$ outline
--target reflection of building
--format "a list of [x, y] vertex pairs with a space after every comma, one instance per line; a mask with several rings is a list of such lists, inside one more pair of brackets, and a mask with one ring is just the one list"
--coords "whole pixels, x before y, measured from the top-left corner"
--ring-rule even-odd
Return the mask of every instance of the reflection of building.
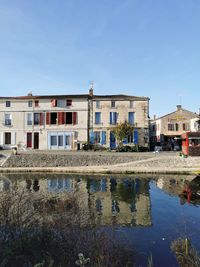
[[41, 179], [36, 175], [28, 175], [19, 180], [15, 179], [8, 179], [5, 177], [1, 180], [0, 185], [1, 190], [6, 190], [5, 184], [9, 184], [9, 188], [24, 189], [33, 193], [40, 194], [45, 197], [56, 196], [61, 198], [65, 197], [69, 194], [73, 194], [78, 200], [80, 210], [84, 211], [84, 223], [89, 222], [90, 218], [98, 225], [120, 225], [143, 226], [149, 226], [152, 224], [151, 219], [151, 208], [149, 190], [149, 185], [147, 180], [132, 179], [128, 178], [123, 180], [113, 177], [109, 179], [106, 177], [99, 179], [83, 179], [80, 177], [71, 177], [62, 175], [50, 177], [50, 175]]
[[152, 149], [155, 145], [161, 145], [163, 149], [168, 150], [180, 149], [181, 145], [181, 135], [185, 132], [192, 130], [196, 127], [197, 121], [199, 121], [200, 117], [198, 114], [189, 111], [182, 108], [181, 105], [177, 105], [177, 110], [171, 113], [165, 115], [161, 117], [152, 119], [150, 125], [150, 140]]

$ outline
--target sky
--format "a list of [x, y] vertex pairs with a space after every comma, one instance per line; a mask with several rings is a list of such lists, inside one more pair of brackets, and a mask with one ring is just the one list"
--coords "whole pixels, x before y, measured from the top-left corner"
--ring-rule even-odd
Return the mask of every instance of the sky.
[[160, 116], [175, 110], [177, 104], [181, 104], [184, 108], [194, 112], [199, 112], [200, 104], [200, 0], [66, 0], [0, 0], [0, 96], [15, 96], [26, 95], [31, 91], [33, 95], [68, 94], [85, 94], [89, 92], [90, 82], [94, 81], [94, 94], [125, 94], [139, 96], [145, 96], [150, 98], [150, 116], [156, 115]]

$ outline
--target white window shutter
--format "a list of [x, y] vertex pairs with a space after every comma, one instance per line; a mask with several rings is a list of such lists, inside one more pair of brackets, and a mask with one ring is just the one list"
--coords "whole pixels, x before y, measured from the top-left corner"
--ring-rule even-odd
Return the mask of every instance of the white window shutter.
[[11, 135], [11, 144], [14, 145], [16, 144], [16, 132], [12, 132]]
[[3, 145], [3, 132], [0, 132], [0, 145]]

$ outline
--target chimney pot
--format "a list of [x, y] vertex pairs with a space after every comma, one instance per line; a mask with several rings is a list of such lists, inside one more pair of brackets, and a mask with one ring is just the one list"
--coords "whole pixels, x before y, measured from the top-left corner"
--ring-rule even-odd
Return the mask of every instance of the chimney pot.
[[177, 111], [181, 109], [183, 107], [181, 105], [177, 105], [177, 107], [176, 105]]

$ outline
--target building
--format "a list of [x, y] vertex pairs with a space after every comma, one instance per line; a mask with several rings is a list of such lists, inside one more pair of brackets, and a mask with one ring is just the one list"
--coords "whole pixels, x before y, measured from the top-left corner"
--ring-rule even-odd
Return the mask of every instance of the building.
[[110, 147], [111, 149], [116, 148], [117, 144], [115, 137], [112, 130], [118, 123], [122, 123], [126, 121], [131, 124], [134, 128], [132, 135], [128, 136], [124, 141], [125, 144], [136, 145], [147, 147], [149, 146], [149, 98], [145, 97], [140, 97], [124, 95], [93, 95], [93, 91], [90, 91], [90, 106], [91, 114], [89, 130], [90, 130], [90, 139], [92, 143], [102, 145], [106, 147]]
[[32, 94], [28, 94], [28, 96], [16, 97], [0, 97], [0, 145], [9, 146], [15, 146], [13, 145], [36, 149], [65, 149], [70, 150], [75, 149], [83, 143], [87, 141], [87, 136], [88, 100], [88, 95], [69, 95], [37, 96], [33, 96]]
[[176, 109], [177, 110], [173, 112], [165, 115], [158, 118], [154, 117], [154, 119], [150, 121], [150, 140], [151, 148], [153, 148], [158, 145], [162, 147], [163, 150], [179, 150], [181, 147], [181, 135], [186, 132], [191, 131], [199, 131], [198, 124], [199, 126], [198, 121], [200, 120], [200, 116], [196, 113], [194, 113], [185, 109], [183, 109], [181, 105], [177, 105]]
[[100, 145], [111, 148], [115, 148], [117, 144], [111, 129], [116, 126], [117, 123], [127, 121], [135, 127], [132, 135], [126, 138], [125, 143], [134, 145], [135, 144], [148, 147], [149, 143], [149, 98], [123, 95], [107, 95], [105, 96], [93, 94], [93, 89], [91, 88], [89, 94], [75, 95], [65, 95], [35, 96], [30, 93], [26, 96], [12, 97], [0, 97], [0, 145], [6, 147], [17, 146], [23, 148], [46, 150], [44, 149], [59, 149], [74, 150], [81, 149], [83, 144], [87, 142]]

